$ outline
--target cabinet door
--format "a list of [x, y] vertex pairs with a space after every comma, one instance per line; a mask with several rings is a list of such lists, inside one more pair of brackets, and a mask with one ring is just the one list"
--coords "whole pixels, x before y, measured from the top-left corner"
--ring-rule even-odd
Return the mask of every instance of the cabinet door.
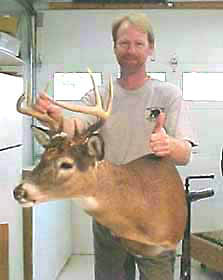
[[0, 113], [0, 149], [1, 149], [23, 143], [22, 142], [22, 115], [16, 111], [16, 102], [19, 97], [23, 92], [23, 78], [0, 73], [0, 88], [1, 92]]
[[8, 238], [8, 224], [1, 224], [0, 222], [0, 279], [9, 280], [9, 271], [8, 254], [8, 243], [9, 245]]

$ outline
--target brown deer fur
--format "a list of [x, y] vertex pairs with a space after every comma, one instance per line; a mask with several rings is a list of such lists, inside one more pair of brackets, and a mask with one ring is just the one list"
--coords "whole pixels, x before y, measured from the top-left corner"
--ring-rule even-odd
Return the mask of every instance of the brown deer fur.
[[[107, 161], [103, 161], [97, 162], [94, 156], [89, 156], [86, 143], [82, 144], [73, 144], [72, 140], [65, 137], [61, 142], [58, 141], [57, 145], [51, 143], [45, 151], [39, 164], [34, 169], [31, 174], [15, 191], [15, 193], [22, 189], [25, 193], [24, 197], [20, 201], [24, 206], [47, 201], [60, 199], [73, 198], [81, 201], [82, 206], [88, 214], [94, 217], [97, 221], [110, 229], [113, 234], [120, 238], [124, 245], [133, 253], [143, 255], [155, 255], [167, 250], [174, 250], [183, 236], [186, 220], [186, 208], [184, 188], [180, 177], [174, 164], [170, 160], [149, 155], [131, 162], [125, 165], [115, 165]], [[19, 194], [17, 198], [19, 201]]]

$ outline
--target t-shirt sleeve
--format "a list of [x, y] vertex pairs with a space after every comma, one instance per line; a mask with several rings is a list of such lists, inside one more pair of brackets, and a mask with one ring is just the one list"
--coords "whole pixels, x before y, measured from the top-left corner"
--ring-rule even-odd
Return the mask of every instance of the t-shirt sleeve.
[[181, 95], [178, 95], [172, 102], [168, 107], [168, 112], [167, 116], [166, 125], [167, 132], [169, 135], [177, 138], [186, 140], [190, 142], [192, 146], [197, 146], [198, 144], [197, 137], [195, 136], [195, 132], [192, 126], [191, 115], [191, 111], [188, 103], [186, 103], [183, 99]]

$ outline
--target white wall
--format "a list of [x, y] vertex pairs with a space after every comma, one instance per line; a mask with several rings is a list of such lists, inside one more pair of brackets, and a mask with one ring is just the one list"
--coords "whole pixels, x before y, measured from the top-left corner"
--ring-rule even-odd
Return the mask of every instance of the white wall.
[[[38, 73], [38, 90], [43, 89], [48, 80], [53, 81], [53, 72], [85, 72], [88, 66], [95, 72], [103, 72], [105, 79], [109, 73], [114, 73], [118, 71], [117, 65], [112, 51], [111, 24], [114, 17], [127, 12], [123, 10], [80, 10], [70, 11], [51, 11], [45, 12], [43, 27], [38, 29], [38, 50], [43, 63]], [[223, 71], [223, 54], [222, 25], [223, 11], [219, 10], [208, 11], [188, 10], [173, 11], [169, 10], [142, 10], [149, 15], [152, 21], [156, 37], [156, 62], [148, 65], [148, 71], [162, 71], [167, 72], [167, 80], [181, 85], [181, 71]], [[193, 231], [222, 228], [221, 212], [223, 207], [221, 202], [222, 192], [221, 187], [223, 182], [219, 172], [219, 163], [220, 149], [223, 138], [223, 133], [216, 122], [221, 123], [223, 116], [222, 103], [201, 104], [192, 104], [192, 122], [197, 132], [201, 147], [199, 155], [194, 155], [194, 161], [189, 167], [180, 169], [184, 176], [204, 174], [214, 172], [217, 176], [213, 182], [208, 182], [209, 186], [214, 187], [216, 194], [215, 198], [197, 203], [193, 208]], [[73, 205], [73, 252], [92, 253], [92, 238], [91, 233], [84, 238], [77, 227], [82, 226], [82, 232], [90, 232], [90, 226], [89, 219]], [[171, 72], [168, 61], [175, 52], [179, 59], [179, 66], [176, 73]], [[199, 188], [207, 185], [202, 180], [192, 185]], [[38, 223], [35, 230], [40, 230]]]
[[[43, 27], [38, 29], [39, 35], [38, 49], [42, 58], [43, 66], [38, 76], [38, 87], [43, 88], [48, 80], [53, 78], [54, 71], [86, 71], [86, 67], [90, 67], [95, 71], [102, 71], [104, 74], [118, 71], [116, 62], [112, 51], [111, 30], [111, 24], [114, 17], [127, 11], [117, 10], [92, 10], [84, 11], [80, 10], [72, 11], [50, 11], [45, 14]], [[179, 58], [180, 69], [203, 69], [205, 68], [222, 69], [223, 59], [222, 55], [223, 43], [220, 35], [221, 33], [222, 11], [194, 11], [190, 10], [186, 11], [144, 10], [151, 18], [156, 36], [156, 63], [153, 63], [147, 68], [152, 71], [170, 71], [168, 63], [170, 56], [176, 53]]]

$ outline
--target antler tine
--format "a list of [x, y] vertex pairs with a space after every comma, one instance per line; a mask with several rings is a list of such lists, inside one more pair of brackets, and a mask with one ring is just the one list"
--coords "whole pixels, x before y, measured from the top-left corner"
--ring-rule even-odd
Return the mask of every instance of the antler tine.
[[58, 122], [57, 122], [50, 117], [47, 113], [42, 113], [34, 109], [32, 106], [28, 107], [22, 107], [22, 105], [25, 99], [25, 94], [24, 94], [18, 99], [17, 103], [16, 108], [17, 106], [17, 111], [25, 115], [27, 115], [33, 117], [42, 122], [44, 122], [48, 124], [50, 129], [56, 132], [60, 132], [61, 126], [60, 122], [58, 128]]
[[92, 73], [89, 69], [88, 71], [92, 81], [95, 95], [96, 106], [84, 106], [75, 104], [71, 104], [63, 102], [57, 102], [52, 100], [53, 103], [58, 106], [70, 111], [84, 113], [96, 116], [103, 120], [106, 120], [109, 116], [111, 113], [112, 106], [113, 90], [112, 84], [112, 80], [110, 77], [109, 88], [109, 97], [108, 104], [106, 110], [103, 109], [101, 97], [96, 86]]
[[91, 72], [90, 68], [87, 69], [90, 76], [92, 82], [95, 95], [96, 103], [100, 109], [101, 107], [102, 109], [102, 104], [100, 95], [97, 86], [96, 88], [96, 84], [93, 76], [92, 70]]
[[[112, 108], [113, 93], [113, 89], [112, 76], [110, 76], [109, 83], [109, 93], [108, 102], [106, 107], [106, 111], [105, 111], [107, 114], [109, 116], [111, 112]], [[92, 81], [95, 94], [96, 102], [101, 109], [102, 107], [101, 97], [100, 95], [97, 87], [96, 86], [95, 81], [93, 77], [92, 71], [88, 67], [88, 72], [90, 75]]]

